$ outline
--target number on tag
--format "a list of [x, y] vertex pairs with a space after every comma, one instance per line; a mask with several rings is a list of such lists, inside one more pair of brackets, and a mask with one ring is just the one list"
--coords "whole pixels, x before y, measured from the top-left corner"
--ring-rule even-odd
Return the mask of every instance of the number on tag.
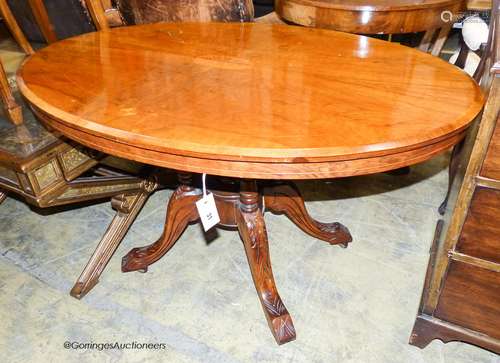
[[217, 210], [213, 194], [210, 193], [202, 197], [203, 198], [196, 202], [196, 206], [203, 226], [204, 230], [207, 231], [214, 226], [220, 222], [220, 218]]

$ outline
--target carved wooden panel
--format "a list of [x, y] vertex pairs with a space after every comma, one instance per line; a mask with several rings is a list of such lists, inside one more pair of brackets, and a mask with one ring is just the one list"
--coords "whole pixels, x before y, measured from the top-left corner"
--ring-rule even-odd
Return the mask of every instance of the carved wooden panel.
[[457, 246], [457, 250], [462, 253], [494, 262], [500, 263], [500, 191], [492, 189], [478, 187], [474, 193], [468, 213]]
[[500, 274], [496, 272], [453, 260], [450, 266], [444, 286], [435, 315], [436, 317], [482, 333], [500, 340]]
[[200, 21], [222, 21], [226, 22], [243, 21], [249, 21], [253, 20], [253, 5], [251, 0], [151, 0], [147, 1], [139, 0], [117, 0], [117, 5], [123, 17], [128, 24], [141, 24], [161, 22]]

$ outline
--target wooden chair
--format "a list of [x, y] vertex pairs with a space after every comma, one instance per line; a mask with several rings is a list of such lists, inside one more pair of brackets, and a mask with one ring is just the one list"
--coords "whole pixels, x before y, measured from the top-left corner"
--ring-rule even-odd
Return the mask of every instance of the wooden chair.
[[[285, 24], [282, 20], [278, 18], [274, 12], [259, 18], [254, 18], [254, 10], [252, 0], [212, 0], [208, 1], [192, 0], [183, 1], [175, 0], [153, 0], [146, 2], [139, 0], [116, 0], [116, 9], [109, 0], [86, 0], [87, 7], [97, 29], [104, 30], [114, 26], [141, 24], [159, 22], [163, 21], [167, 22], [186, 21], [206, 21], [247, 22], [252, 21], [264, 23], [276, 23]], [[121, 24], [117, 21], [118, 17], [122, 19]]]
[[[21, 106], [12, 93], [1, 62], [0, 83], [2, 99], [8, 121], [0, 119], [0, 202], [5, 200], [7, 193], [14, 193], [22, 197], [27, 203], [42, 208], [107, 198], [112, 198], [111, 204], [117, 213], [88, 264], [73, 288], [71, 294], [78, 298], [86, 294], [98, 281], [100, 275], [149, 195], [156, 189], [157, 184], [153, 179], [146, 180], [130, 174], [123, 173], [113, 166], [121, 163], [119, 160], [86, 148], [49, 131], [40, 124], [29, 110]], [[18, 26], [5, 0], [0, 0], [0, 12], [13, 36], [26, 54], [33, 54], [33, 49]], [[39, 18], [44, 18], [43, 9], [38, 7]], [[141, 173], [140, 167], [131, 167], [132, 171]], [[38, 6], [43, 6], [42, 2], [32, 1]]]

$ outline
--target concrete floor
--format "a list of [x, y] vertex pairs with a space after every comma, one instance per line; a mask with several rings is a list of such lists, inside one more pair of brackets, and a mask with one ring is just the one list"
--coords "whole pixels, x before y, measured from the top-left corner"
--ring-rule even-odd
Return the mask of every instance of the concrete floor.
[[[379, 362], [499, 363], [500, 357], [468, 344], [432, 342], [424, 351], [407, 344], [418, 306], [439, 204], [445, 194], [447, 182], [447, 154], [414, 167], [408, 176], [376, 175], [327, 181], [299, 183], [311, 214], [319, 220], [343, 222], [351, 231], [355, 241], [345, 250], [306, 236], [283, 216], [266, 215], [274, 273], [281, 296], [293, 318], [298, 340], [278, 347], [268, 328], [255, 292], [243, 248], [236, 232], [220, 230], [218, 238], [207, 244], [199, 225], [190, 226], [172, 250], [145, 274], [120, 272], [120, 258], [132, 248], [152, 242], [161, 234], [169, 190], [160, 191], [149, 200], [111, 261], [100, 282], [81, 302], [69, 296], [69, 291], [113, 216], [109, 202], [52, 213], [32, 209], [19, 200], [9, 197], [0, 207], [0, 319], [3, 328], [0, 332], [0, 352], [2, 362], [260, 362]], [[165, 343], [165, 350], [102, 350], [64, 349], [65, 341], [83, 343]]]

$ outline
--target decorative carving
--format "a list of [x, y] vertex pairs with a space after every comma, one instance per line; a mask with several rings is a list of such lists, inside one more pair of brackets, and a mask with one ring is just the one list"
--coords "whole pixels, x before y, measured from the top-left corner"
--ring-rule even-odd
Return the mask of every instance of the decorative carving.
[[7, 193], [1, 190], [0, 191], [0, 204], [6, 199], [7, 195]]
[[[279, 295], [275, 284], [271, 265], [266, 227], [261, 208], [263, 195], [259, 190], [255, 180], [241, 180], [240, 189], [237, 193], [233, 182], [227, 183], [225, 179], [222, 185], [217, 183], [217, 189], [213, 192], [219, 213], [225, 226], [236, 226], [243, 241], [255, 286], [271, 331], [279, 345], [295, 339], [296, 335], [292, 319]], [[148, 266], [157, 261], [169, 251], [190, 222], [194, 222], [199, 218], [195, 205], [202, 195], [201, 190], [193, 188], [191, 173], [177, 174], [182, 185], [174, 192], [169, 201], [163, 234], [156, 242], [148, 246], [133, 249], [122, 259], [122, 272], [147, 271]], [[333, 244], [351, 242], [350, 234], [344, 226], [334, 223], [328, 224], [315, 221], [307, 214], [302, 198], [296, 189], [289, 185], [280, 185], [262, 189], [267, 193], [264, 197], [272, 211], [286, 213], [298, 226], [311, 235], [325, 240]], [[128, 202], [125, 195], [113, 201], [121, 208], [127, 208]]]
[[65, 199], [78, 197], [83, 196], [102, 194], [114, 193], [118, 193], [124, 191], [132, 189], [130, 183], [126, 184], [96, 185], [91, 185], [84, 187], [75, 187], [69, 188], [56, 199]]
[[64, 170], [66, 171], [70, 171], [76, 168], [81, 165], [85, 162], [91, 158], [85, 153], [83, 148], [77, 148], [75, 147], [65, 152], [60, 155], [60, 160]]
[[164, 230], [161, 237], [154, 243], [144, 247], [132, 249], [122, 260], [122, 271], [127, 272], [140, 270], [147, 271], [148, 266], [160, 259], [165, 254], [170, 250], [190, 222], [196, 221], [199, 217], [198, 213], [195, 206], [196, 201], [200, 199], [202, 194], [201, 190], [186, 185], [182, 185], [173, 193], [168, 205]]
[[[257, 192], [252, 192], [253, 187], [250, 191], [244, 189], [240, 194], [241, 201], [240, 210], [237, 214], [238, 229], [242, 238], [256, 289], [264, 311], [270, 329], [278, 344], [282, 344], [295, 339], [296, 335], [292, 320], [287, 310], [280, 297], [275, 284], [271, 266], [266, 228], [262, 213], [258, 207], [249, 212], [246, 206], [251, 205], [257, 205], [259, 196]], [[242, 188], [249, 185], [242, 181]]]
[[327, 242], [333, 245], [338, 244], [345, 248], [353, 240], [349, 231], [344, 225], [337, 222], [331, 223], [325, 223], [319, 222], [310, 217], [307, 211], [303, 200], [297, 188], [292, 184], [281, 184], [273, 187], [265, 188], [263, 192], [264, 196], [264, 203], [266, 208], [274, 213], [283, 213], [306, 233], [314, 237]]
[[55, 161], [51, 160], [50, 162], [42, 166], [34, 171], [33, 174], [40, 189], [43, 190], [57, 181], [61, 179], [61, 175], [59, 167]]

